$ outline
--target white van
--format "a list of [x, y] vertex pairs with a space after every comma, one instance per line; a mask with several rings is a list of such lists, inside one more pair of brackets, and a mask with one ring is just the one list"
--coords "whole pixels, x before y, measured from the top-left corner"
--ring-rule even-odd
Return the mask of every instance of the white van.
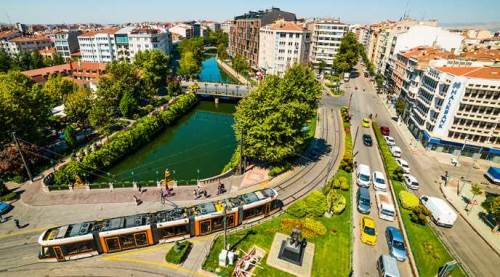
[[446, 201], [440, 198], [423, 195], [420, 198], [422, 205], [426, 207], [431, 213], [431, 217], [436, 224], [440, 226], [445, 227], [451, 228], [454, 224], [457, 218], [457, 214], [446, 202]]
[[380, 191], [376, 191], [375, 194], [376, 196], [377, 206], [379, 214], [379, 218], [390, 221], [394, 221], [395, 217], [395, 209], [392, 201], [391, 196], [389, 193]]
[[400, 158], [402, 153], [401, 149], [399, 148], [401, 147], [396, 146], [392, 146], [390, 149], [392, 155], [396, 158]]
[[398, 270], [397, 262], [395, 258], [384, 254], [385, 255], [381, 255], [377, 261], [377, 269], [379, 273], [379, 276], [384, 277], [400, 277], [399, 268]]
[[363, 164], [359, 164], [357, 168], [356, 173], [357, 184], [360, 186], [364, 187], [368, 187], [370, 186], [371, 176], [370, 178], [371, 174], [370, 167], [367, 165]]

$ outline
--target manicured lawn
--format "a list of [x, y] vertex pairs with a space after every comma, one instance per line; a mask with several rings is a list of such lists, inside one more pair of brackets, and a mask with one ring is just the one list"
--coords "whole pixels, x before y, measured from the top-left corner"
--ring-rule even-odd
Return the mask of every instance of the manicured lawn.
[[181, 242], [177, 242], [167, 253], [165, 258], [167, 262], [178, 264], [182, 263], [187, 257], [190, 251], [192, 244], [191, 242], [187, 241], [183, 241]]
[[[429, 225], [421, 225], [414, 223], [410, 220], [411, 211], [403, 209], [400, 205], [400, 211], [406, 230], [411, 247], [420, 276], [433, 276], [437, 275], [439, 268], [445, 263], [453, 259], [441, 241], [433, 231]], [[392, 175], [393, 171], [397, 169], [398, 165], [390, 152], [389, 148], [384, 139], [376, 122], [373, 122], [373, 128], [384, 163], [388, 179]], [[406, 189], [402, 183], [391, 178], [391, 180], [396, 197], [399, 197], [399, 192]], [[455, 270], [451, 276], [466, 276], [461, 270]]]

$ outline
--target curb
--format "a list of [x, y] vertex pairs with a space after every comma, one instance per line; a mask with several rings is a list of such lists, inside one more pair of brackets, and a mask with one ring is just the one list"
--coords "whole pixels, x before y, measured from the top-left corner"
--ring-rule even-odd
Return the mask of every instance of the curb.
[[477, 230], [472, 224], [467, 217], [464, 216], [455, 205], [452, 201], [449, 200], [446, 194], [443, 190], [443, 186], [441, 183], [439, 187], [441, 192], [447, 201], [456, 211], [474, 231], [474, 232], [478, 234], [494, 252], [500, 257], [500, 251], [488, 240], [482, 235], [482, 233]]

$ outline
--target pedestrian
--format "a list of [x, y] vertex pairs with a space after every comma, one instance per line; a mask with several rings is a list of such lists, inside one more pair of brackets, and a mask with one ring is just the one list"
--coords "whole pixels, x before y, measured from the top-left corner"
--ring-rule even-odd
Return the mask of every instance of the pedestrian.
[[142, 189], [142, 185], [140, 183], [136, 186], [138, 187], [138, 191], [142, 194], [143, 190]]
[[17, 229], [20, 229], [21, 227], [18, 219], [14, 219], [14, 223], [15, 223]]
[[194, 189], [193, 192], [195, 200], [196, 199], [199, 197], [197, 189]]
[[133, 197], [135, 201], [137, 206], [141, 204], [142, 202], [141, 198], [140, 200], [136, 195], [133, 195]]

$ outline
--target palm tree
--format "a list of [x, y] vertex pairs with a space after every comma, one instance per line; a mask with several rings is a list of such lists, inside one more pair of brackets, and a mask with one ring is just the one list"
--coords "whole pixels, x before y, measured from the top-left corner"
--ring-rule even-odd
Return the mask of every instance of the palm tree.
[[472, 193], [472, 197], [470, 201], [467, 203], [466, 210], [469, 211], [469, 205], [473, 202], [475, 197], [482, 194], [482, 190], [480, 186], [477, 184], [472, 184], [470, 191]]

